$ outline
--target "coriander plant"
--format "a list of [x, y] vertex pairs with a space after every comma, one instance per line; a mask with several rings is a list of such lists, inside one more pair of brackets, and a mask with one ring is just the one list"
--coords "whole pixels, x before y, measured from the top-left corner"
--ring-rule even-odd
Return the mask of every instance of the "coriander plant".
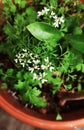
[[[55, 114], [57, 113], [56, 119], [58, 120], [62, 119], [60, 113], [65, 110], [61, 107], [66, 107], [67, 110], [66, 102], [68, 101], [67, 95], [65, 101], [64, 97], [65, 93], [72, 95], [72, 98], [69, 98], [70, 101], [75, 100], [75, 101], [79, 100], [77, 93], [80, 94], [80, 99], [84, 99], [84, 85], [84, 12], [83, 14], [84, 9], [84, 5], [77, 0], [61, 0], [63, 1], [56, 0], [52, 0], [48, 1], [44, 0], [38, 1], [40, 0], [35, 0], [29, 3], [25, 0], [3, 0], [3, 7], [0, 8], [2, 11], [2, 15], [5, 19], [5, 23], [3, 23], [2, 30], [2, 35], [3, 37], [0, 44], [0, 53], [3, 58], [0, 58], [0, 76], [2, 83], [1, 89], [8, 89], [16, 93], [17, 98], [23, 103], [28, 104], [29, 108], [38, 109], [36, 110], [42, 112], [41, 110], [45, 109], [47, 113], [51, 113], [52, 110]], [[73, 93], [77, 95], [74, 98]], [[61, 99], [64, 99], [64, 105]], [[5, 60], [8, 59], [6, 64]]]

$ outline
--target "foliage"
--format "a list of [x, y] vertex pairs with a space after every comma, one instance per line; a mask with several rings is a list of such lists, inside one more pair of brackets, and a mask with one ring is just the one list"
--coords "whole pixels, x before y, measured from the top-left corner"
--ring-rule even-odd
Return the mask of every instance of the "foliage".
[[[70, 91], [74, 89], [75, 86], [78, 92], [84, 91], [83, 87], [84, 83], [84, 40], [84, 4], [83, 4], [77, 0], [62, 0], [64, 1], [52, 0], [48, 1], [44, 0], [35, 0], [30, 4], [25, 0], [14, 0], [14, 2], [11, 0], [3, 0], [2, 15], [6, 19], [5, 23], [2, 28], [4, 29], [2, 33], [4, 37], [0, 44], [0, 55], [6, 54], [13, 63], [13, 68], [8, 67], [6, 68], [3, 67], [3, 63], [0, 63], [0, 77], [2, 81], [2, 89], [5, 89], [12, 85], [14, 90], [18, 91], [21, 96], [22, 100], [31, 104], [37, 107], [43, 107], [43, 108], [47, 107], [48, 103], [46, 99], [42, 97], [44, 93], [43, 90], [45, 84], [53, 86], [48, 90], [53, 96], [57, 94], [61, 89], [62, 86], [66, 91]], [[62, 118], [58, 111], [57, 120], [61, 120]]]

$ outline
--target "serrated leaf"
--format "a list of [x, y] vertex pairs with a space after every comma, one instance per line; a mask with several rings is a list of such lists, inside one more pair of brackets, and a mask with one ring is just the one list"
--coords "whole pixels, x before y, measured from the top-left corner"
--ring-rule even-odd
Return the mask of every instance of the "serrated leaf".
[[59, 41], [62, 37], [62, 33], [54, 27], [53, 27], [50, 25], [46, 23], [42, 22], [36, 22], [34, 23], [33, 23], [27, 26], [27, 28], [34, 37], [41, 41], [54, 42]]
[[38, 107], [43, 107], [44, 109], [47, 105], [46, 100], [40, 97], [36, 97], [32, 95], [30, 98], [30, 102], [34, 104], [34, 105]]
[[28, 85], [28, 90], [26, 92], [23, 96], [23, 98], [25, 101], [29, 101], [32, 105], [33, 104], [38, 107], [46, 107], [47, 105], [46, 100], [40, 97], [41, 91], [35, 87], [36, 88], [33, 88], [29, 86]]
[[68, 41], [69, 40], [72, 47], [77, 50], [81, 52], [82, 53], [84, 53], [84, 35], [83, 34], [81, 35], [72, 35], [68, 37]]
[[13, 76], [12, 75], [14, 71], [12, 68], [10, 69], [8, 69], [6, 73], [8, 77], [9, 76]]
[[19, 90], [23, 90], [25, 86], [25, 83], [20, 80], [18, 80], [18, 83], [14, 85], [14, 89]]
[[16, 7], [13, 3], [10, 7], [10, 9], [11, 13], [15, 13], [16, 11]]

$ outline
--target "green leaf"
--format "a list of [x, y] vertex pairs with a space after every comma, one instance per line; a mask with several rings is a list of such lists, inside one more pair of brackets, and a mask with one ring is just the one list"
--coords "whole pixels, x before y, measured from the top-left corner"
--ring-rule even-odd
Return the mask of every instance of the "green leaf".
[[79, 93], [80, 92], [82, 91], [82, 86], [79, 82], [77, 88]]
[[18, 79], [22, 79], [23, 77], [23, 75], [21, 71], [19, 71], [18, 73], [17, 71], [16, 78]]
[[27, 3], [28, 2], [24, 0], [22, 1], [21, 2], [19, 6], [22, 8], [26, 8], [25, 7]]
[[41, 41], [54, 42], [59, 41], [62, 37], [62, 33], [60, 31], [48, 24], [43, 22], [36, 22], [34, 23], [33, 23], [27, 26], [27, 28], [34, 37]]
[[58, 4], [58, 0], [50, 0], [50, 5], [56, 8], [57, 4]]
[[75, 29], [74, 27], [73, 33], [74, 35], [78, 35], [82, 34], [82, 29], [80, 27], [76, 27]]
[[12, 76], [14, 71], [13, 69], [8, 69], [6, 73], [8, 77]]
[[3, 75], [4, 74], [2, 69], [0, 69], [0, 75]]
[[77, 50], [81, 52], [82, 53], [84, 53], [84, 34], [80, 34], [82, 35], [72, 35], [68, 37], [68, 41], [69, 40], [72, 47]]
[[77, 71], [82, 71], [80, 72], [84, 73], [84, 64], [82, 63], [80, 63], [77, 65], [76, 66]]
[[56, 119], [57, 120], [62, 120], [62, 116], [58, 113]]
[[23, 82], [20, 80], [18, 80], [18, 83], [14, 85], [14, 89], [19, 90], [23, 90], [25, 86], [25, 82]]
[[34, 105], [38, 107], [43, 107], [44, 109], [47, 105], [46, 100], [40, 97], [36, 97], [32, 95], [31, 94], [30, 101], [30, 102], [34, 104]]
[[36, 88], [33, 88], [29, 86], [28, 85], [28, 90], [26, 92], [23, 96], [23, 98], [25, 101], [29, 101], [32, 105], [33, 104], [38, 107], [43, 107], [44, 109], [47, 105], [46, 100], [40, 97], [41, 91], [35, 87]]
[[15, 13], [16, 11], [16, 7], [13, 3], [10, 7], [10, 9], [11, 13]]
[[35, 9], [33, 9], [35, 8], [31, 6], [27, 8], [25, 12], [26, 12], [26, 15], [27, 13], [29, 23], [31, 23], [35, 22], [35, 21], [37, 18], [37, 13]]

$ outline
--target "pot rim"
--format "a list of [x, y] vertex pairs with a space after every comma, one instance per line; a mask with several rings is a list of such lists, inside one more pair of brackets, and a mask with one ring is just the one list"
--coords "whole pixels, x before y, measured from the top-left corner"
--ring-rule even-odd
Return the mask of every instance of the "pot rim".
[[65, 130], [76, 129], [74, 128], [84, 127], [84, 118], [76, 119], [77, 120], [63, 121], [51, 121], [43, 119], [41, 119], [37, 117], [31, 116], [23, 112], [16, 108], [5, 99], [4, 98], [4, 97], [0, 95], [0, 107], [10, 114], [11, 115], [17, 119], [25, 123], [36, 127], [48, 129], [49, 130], [49, 129], [54, 130], [52, 129], [56, 130], [57, 127], [57, 130], [62, 130], [62, 128]]

